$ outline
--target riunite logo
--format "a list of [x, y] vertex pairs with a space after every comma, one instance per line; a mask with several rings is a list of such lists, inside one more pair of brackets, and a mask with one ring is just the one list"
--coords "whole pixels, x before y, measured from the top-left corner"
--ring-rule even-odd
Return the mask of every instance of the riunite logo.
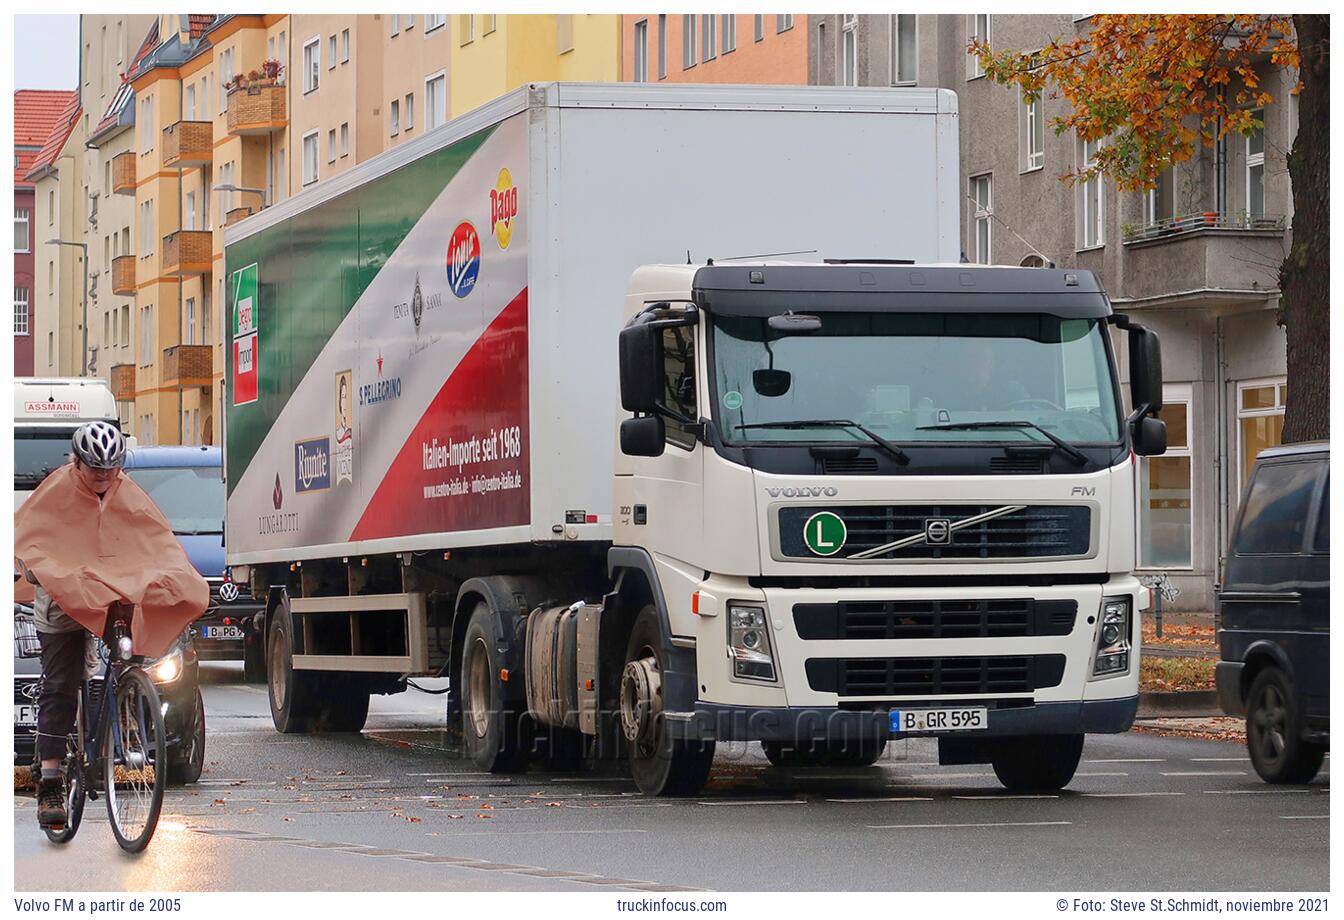
[[766, 491], [772, 497], [798, 498], [817, 497], [835, 497], [838, 493], [838, 488], [827, 486], [825, 487], [767, 487]]
[[330, 488], [330, 439], [325, 437], [295, 443], [295, 492], [302, 493]]

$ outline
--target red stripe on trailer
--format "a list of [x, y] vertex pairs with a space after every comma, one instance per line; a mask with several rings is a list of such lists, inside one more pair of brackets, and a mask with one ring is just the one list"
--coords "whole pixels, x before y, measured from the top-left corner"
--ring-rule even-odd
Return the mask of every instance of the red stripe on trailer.
[[428, 533], [461, 531], [528, 524], [530, 519], [527, 296], [525, 288], [495, 319], [453, 370], [395, 458], [349, 538], [353, 541]]

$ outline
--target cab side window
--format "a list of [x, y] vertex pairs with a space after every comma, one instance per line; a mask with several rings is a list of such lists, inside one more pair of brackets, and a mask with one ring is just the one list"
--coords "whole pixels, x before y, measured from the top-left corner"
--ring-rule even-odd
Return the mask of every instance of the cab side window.
[[1318, 514], [1317, 526], [1314, 541], [1314, 549], [1320, 553], [1330, 553], [1330, 515], [1329, 492], [1329, 479], [1327, 478], [1322, 490], [1322, 494]]
[[696, 396], [694, 337], [695, 331], [693, 327], [682, 326], [663, 329], [664, 375], [664, 405], [696, 421], [691, 423], [683, 423], [669, 418], [665, 419], [667, 441], [689, 449], [695, 447], [695, 424], [698, 420]]
[[1237, 555], [1268, 555], [1302, 553], [1311, 500], [1320, 470], [1320, 464], [1312, 462], [1267, 463], [1257, 469], [1248, 494], [1234, 550]]

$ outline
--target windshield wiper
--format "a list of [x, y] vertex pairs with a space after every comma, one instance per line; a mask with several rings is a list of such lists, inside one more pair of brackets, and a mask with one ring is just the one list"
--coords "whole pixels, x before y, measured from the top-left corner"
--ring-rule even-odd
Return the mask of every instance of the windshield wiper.
[[860, 431], [870, 439], [874, 445], [882, 449], [904, 466], [909, 463], [909, 457], [903, 449], [894, 443], [889, 441], [868, 428], [851, 420], [833, 419], [835, 420], [798, 420], [740, 424], [735, 426], [738, 430], [747, 429], [793, 429], [816, 428], [850, 428]]
[[1005, 420], [1001, 421], [983, 421], [948, 423], [925, 426], [920, 426], [915, 430], [972, 430], [1002, 428], [1021, 429], [1034, 429], [1044, 436], [1079, 465], [1087, 464], [1088, 460], [1087, 456], [1073, 446], [1034, 422], [1023, 420]]

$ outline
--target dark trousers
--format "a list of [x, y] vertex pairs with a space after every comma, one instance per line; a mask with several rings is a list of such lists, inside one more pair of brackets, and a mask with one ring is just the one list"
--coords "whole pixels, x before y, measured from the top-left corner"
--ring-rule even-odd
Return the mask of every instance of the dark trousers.
[[83, 678], [85, 662], [85, 629], [55, 633], [39, 632], [43, 673], [38, 700], [37, 737], [37, 750], [39, 759], [64, 759], [67, 751], [67, 737], [74, 731], [79, 689]]

